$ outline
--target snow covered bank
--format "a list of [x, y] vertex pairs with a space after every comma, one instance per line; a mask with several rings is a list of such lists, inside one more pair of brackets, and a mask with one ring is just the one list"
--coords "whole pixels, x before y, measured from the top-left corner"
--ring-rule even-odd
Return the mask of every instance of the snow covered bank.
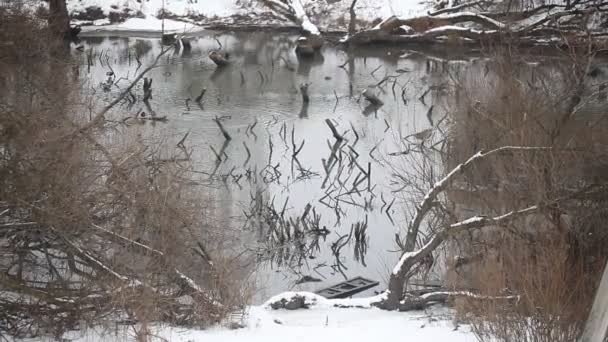
[[[312, 341], [317, 342], [332, 341], [366, 342], [380, 340], [388, 340], [426, 342], [446, 341], [455, 342], [471, 342], [476, 341], [475, 337], [466, 326], [457, 327], [451, 320], [451, 314], [448, 310], [439, 308], [426, 311], [404, 313], [383, 311], [375, 308], [338, 308], [333, 306], [335, 300], [328, 300], [310, 293], [299, 293], [312, 301], [313, 299], [318, 303], [307, 309], [293, 311], [285, 310], [272, 310], [266, 305], [250, 307], [247, 314], [243, 319], [244, 328], [233, 330], [226, 328], [216, 328], [204, 331], [164, 327], [157, 327], [153, 330], [159, 340], [176, 341], [235, 342], [241, 341], [254, 342]], [[132, 330], [125, 329], [123, 333], [116, 334], [116, 330], [110, 329], [108, 335], [92, 330], [82, 334], [72, 333], [65, 337], [73, 341], [92, 342], [103, 341], [132, 340]], [[369, 299], [347, 299], [338, 301], [346, 305], [365, 302]], [[269, 302], [281, 298], [289, 298], [297, 293], [286, 293], [273, 298]]]
[[[280, 19], [259, 1], [255, 0], [164, 0], [166, 17], [183, 19], [200, 25], [219, 24], [270, 24], [274, 25], [281, 24], [290, 25], [291, 23]], [[127, 17], [140, 17], [140, 21], [126, 23], [119, 25], [115, 25], [105, 28], [111, 30], [160, 31], [160, 25], [151, 20], [162, 16], [163, 0], [149, 0], [145, 1], [129, 0], [68, 0], [68, 8], [72, 16], [84, 22], [98, 26], [110, 24], [110, 18], [117, 20]], [[371, 22], [379, 18], [384, 18], [394, 15], [401, 17], [411, 17], [422, 14], [429, 8], [419, 0], [359, 0], [355, 9], [360, 23]], [[348, 12], [351, 0], [327, 1], [302, 0], [303, 7], [313, 23], [323, 30], [345, 29], [350, 18]]]
[[[89, 32], [101, 29], [105, 31], [126, 32], [161, 32], [163, 26], [162, 20], [152, 16], [148, 16], [145, 18], [128, 18], [124, 23], [105, 25], [110, 23], [101, 19], [96, 26], [83, 26], [83, 32]], [[203, 27], [193, 24], [176, 20], [166, 19], [164, 22], [164, 29], [166, 33], [191, 33], [201, 31]], [[102, 28], [98, 26], [103, 26]]]

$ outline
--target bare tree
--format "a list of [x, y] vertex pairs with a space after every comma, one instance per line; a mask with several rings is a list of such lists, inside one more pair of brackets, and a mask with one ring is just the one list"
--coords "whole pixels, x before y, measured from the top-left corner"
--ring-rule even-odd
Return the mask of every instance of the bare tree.
[[53, 34], [59, 37], [66, 38], [70, 38], [70, 20], [67, 8], [66, 0], [49, 0], [49, 13], [48, 22], [49, 28]]

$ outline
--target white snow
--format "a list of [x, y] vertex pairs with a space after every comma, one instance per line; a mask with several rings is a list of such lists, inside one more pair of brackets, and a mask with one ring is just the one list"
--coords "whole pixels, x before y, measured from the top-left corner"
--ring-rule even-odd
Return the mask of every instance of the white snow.
[[[276, 298], [286, 298], [298, 294], [311, 299], [315, 298], [318, 304], [308, 309], [291, 311], [285, 310], [270, 310], [266, 305], [249, 307], [248, 312], [241, 322], [246, 328], [233, 330], [223, 327], [218, 327], [207, 330], [200, 330], [154, 326], [151, 332], [157, 337], [153, 340], [180, 341], [233, 342], [296, 342], [300, 341], [313, 342], [336, 341], [363, 342], [389, 340], [424, 342], [446, 341], [455, 342], [470, 342], [477, 341], [467, 326], [460, 326], [457, 331], [451, 321], [452, 314], [448, 309], [435, 308], [424, 311], [405, 312], [407, 313], [385, 311], [375, 308], [337, 308], [332, 305], [338, 301], [321, 298], [311, 293], [291, 293], [279, 294]], [[104, 335], [103, 330], [90, 329], [84, 332], [74, 332], [63, 336], [75, 342], [122, 341], [134, 341], [132, 329], [124, 328], [122, 332], [113, 327]], [[353, 305], [358, 302], [366, 302], [370, 299], [343, 299], [341, 303]]]
[[[151, 16], [147, 16], [146, 18], [129, 18], [124, 22], [120, 24], [116, 25], [116, 28], [122, 30], [145, 31], [161, 31], [162, 25], [162, 20]], [[172, 20], [166, 19], [164, 23], [165, 31], [180, 32], [187, 32], [197, 30], [198, 26], [192, 24], [179, 21]]]
[[300, 296], [305, 298], [305, 304], [319, 308], [330, 308], [336, 305], [347, 306], [354, 306], [358, 307], [371, 308], [373, 303], [377, 303], [386, 298], [386, 292], [375, 296], [358, 298], [338, 299], [327, 299], [314, 293], [302, 291], [294, 292], [284, 292], [278, 295], [271, 297], [261, 306], [265, 308], [270, 308], [270, 304], [282, 300], [282, 299], [289, 300], [295, 296]]
[[397, 275], [400, 271], [405, 261], [413, 257], [419, 253], [419, 250], [412, 252], [407, 252], [403, 254], [400, 258], [398, 262], [393, 269], [392, 273], [393, 275]]
[[[228, 16], [238, 11], [237, 0], [164, 0], [164, 7], [166, 12], [179, 16], [195, 15], [199, 14], [209, 16]], [[89, 7], [99, 7], [106, 15], [112, 11], [121, 12], [125, 7], [133, 11], [139, 11], [147, 16], [157, 16], [161, 11], [163, 7], [163, 0], [143, 0], [139, 1], [135, 0], [67, 0], [69, 12], [84, 11]]]
[[319, 29], [313, 24], [308, 20], [305, 20], [302, 24], [302, 29], [303, 29], [308, 32], [309, 32], [314, 35], [319, 35], [320, 33]]
[[484, 221], [485, 217], [479, 216], [474, 216], [472, 217], [459, 222], [455, 223], [450, 226], [450, 228], [457, 228], [478, 222]]
[[449, 14], [445, 14], [436, 16], [436, 18], [441, 19], [445, 19], [456, 18], [464, 16], [477, 17], [486, 21], [498, 28], [506, 28], [505, 24], [502, 23], [487, 16], [486, 16], [472, 12], [462, 11], [464, 12], [460, 12]]
[[[129, 18], [123, 23], [112, 25], [105, 25], [102, 30], [143, 32], [161, 32], [162, 26], [162, 20], [151, 16], [144, 18]], [[190, 33], [202, 30], [202, 27], [193, 24], [175, 20], [165, 19], [164, 27], [165, 32], [172, 33]], [[82, 31], [89, 31], [96, 30], [95, 26], [91, 27], [84, 26]]]
[[495, 30], [491, 30], [483, 31], [473, 29], [465, 27], [452, 25], [445, 25], [447, 26], [442, 26], [430, 29], [425, 32], [425, 34], [446, 32], [453, 31], [460, 31], [464, 32], [467, 31], [475, 33], [480, 33], [484, 32], [488, 34], [491, 34], [496, 32]]

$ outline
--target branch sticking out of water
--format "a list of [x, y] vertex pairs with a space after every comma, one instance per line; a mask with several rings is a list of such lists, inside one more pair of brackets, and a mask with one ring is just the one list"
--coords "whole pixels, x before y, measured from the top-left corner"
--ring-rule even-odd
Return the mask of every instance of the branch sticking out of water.
[[343, 136], [339, 134], [335, 126], [330, 119], [326, 119], [325, 121], [326, 123], [329, 127], [332, 132], [333, 136], [336, 140], [340, 141], [344, 140]]
[[200, 103], [202, 100], [206, 92], [206, 88], [203, 88], [200, 93], [199, 96], [196, 97], [195, 101], [198, 103]]
[[251, 153], [248, 147], [245, 142], [246, 141], [243, 141], [243, 145], [247, 153], [247, 157], [244, 163], [245, 166], [248, 162], [251, 156]]
[[212, 120], [218, 125], [218, 126], [225, 139], [225, 140], [229, 141], [232, 139], [230, 135], [226, 130], [220, 120], [217, 117]]
[[299, 87], [300, 91], [301, 91], [303, 103], [308, 104], [310, 100], [308, 92], [308, 89], [311, 83], [301, 83]]

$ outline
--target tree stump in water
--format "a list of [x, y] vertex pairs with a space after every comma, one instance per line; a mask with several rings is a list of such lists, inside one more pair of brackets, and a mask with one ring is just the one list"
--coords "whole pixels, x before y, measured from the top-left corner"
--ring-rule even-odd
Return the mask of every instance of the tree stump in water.
[[301, 92], [302, 98], [304, 104], [308, 104], [310, 100], [308, 92], [308, 89], [310, 85], [310, 83], [301, 83], [299, 87]]
[[144, 86], [143, 84], [144, 96], [143, 101], [146, 102], [150, 99], [152, 98], [152, 78], [144, 78]]
[[362, 93], [362, 96], [373, 105], [378, 107], [383, 105], [383, 101], [379, 99], [373, 90], [369, 89], [365, 89]]
[[213, 52], [209, 53], [209, 58], [219, 67], [223, 67], [229, 64], [228, 57], [229, 59], [229, 54], [227, 53], [222, 53], [218, 51], [211, 51]]
[[311, 35], [312, 36], [303, 36], [299, 38], [296, 42], [296, 47], [295, 51], [298, 56], [314, 56], [317, 51], [322, 47], [322, 40], [320, 37]]
[[186, 52], [191, 50], [191, 46], [190, 39], [185, 37], [184, 37], [182, 38], [181, 39], [181, 43], [183, 47], [184, 51], [186, 51]]
[[176, 41], [176, 35], [177, 34], [173, 33], [162, 34], [161, 43], [164, 45], [171, 45], [175, 43]]
[[298, 56], [313, 56], [315, 51], [314, 50], [305, 37], [300, 37], [297, 41], [295, 51]]

